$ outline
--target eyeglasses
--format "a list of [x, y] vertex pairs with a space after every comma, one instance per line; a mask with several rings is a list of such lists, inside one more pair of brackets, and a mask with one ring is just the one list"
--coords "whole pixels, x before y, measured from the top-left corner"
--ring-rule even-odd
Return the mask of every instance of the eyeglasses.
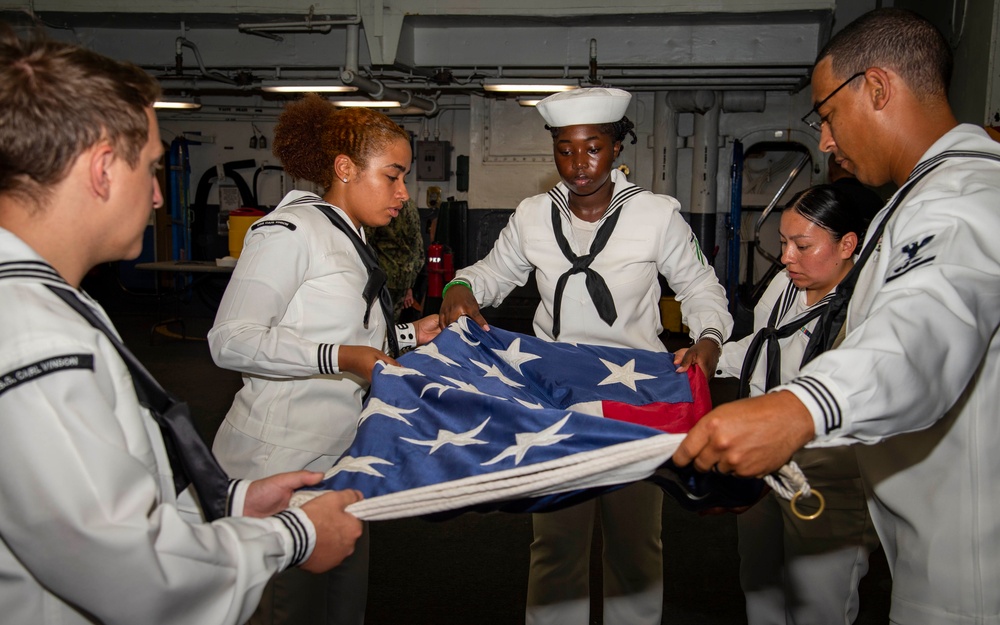
[[[835, 95], [855, 79], [866, 74], [867, 69], [854, 74], [847, 79], [826, 97], [818, 103], [805, 115], [801, 119], [802, 122], [818, 132], [822, 132], [822, 124], [824, 120], [819, 115], [818, 110]], [[816, 119], [808, 119], [812, 116], [816, 116]]]

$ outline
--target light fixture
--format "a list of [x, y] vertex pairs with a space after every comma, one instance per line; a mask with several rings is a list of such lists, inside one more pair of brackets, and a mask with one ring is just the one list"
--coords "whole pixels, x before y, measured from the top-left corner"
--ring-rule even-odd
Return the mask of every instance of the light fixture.
[[401, 106], [401, 102], [393, 100], [381, 101], [371, 100], [354, 99], [350, 100], [334, 100], [330, 102], [339, 107], [359, 107], [382, 108], [397, 108]]
[[527, 107], [533, 107], [537, 105], [541, 100], [541, 98], [528, 96], [530, 97], [518, 97], [517, 101], [520, 106]]
[[163, 96], [154, 102], [153, 107], [155, 109], [186, 110], [196, 110], [201, 108], [201, 103], [195, 98], [188, 96]]
[[268, 92], [287, 93], [340, 93], [353, 92], [358, 90], [357, 86], [347, 85], [334, 81], [328, 80], [263, 80], [261, 83], [261, 89]]
[[573, 90], [579, 88], [579, 82], [575, 80], [557, 79], [519, 79], [497, 78], [486, 78], [482, 82], [484, 90], [494, 92], [519, 93], [550, 93]]

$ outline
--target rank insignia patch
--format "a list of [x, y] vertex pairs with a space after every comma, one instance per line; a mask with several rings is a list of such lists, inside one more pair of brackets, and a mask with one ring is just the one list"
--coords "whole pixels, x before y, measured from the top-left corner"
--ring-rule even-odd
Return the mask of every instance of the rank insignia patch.
[[888, 282], [900, 277], [912, 269], [930, 263], [936, 258], [927, 247], [930, 242], [934, 239], [934, 235], [930, 235], [919, 242], [915, 241], [903, 246], [901, 250], [903, 254], [902, 262], [890, 270], [886, 280]]

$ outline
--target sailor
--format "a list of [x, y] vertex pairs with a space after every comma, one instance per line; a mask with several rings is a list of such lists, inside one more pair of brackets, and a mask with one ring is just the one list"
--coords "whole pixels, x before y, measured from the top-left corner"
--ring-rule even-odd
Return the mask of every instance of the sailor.
[[[824, 446], [856, 443], [860, 469], [869, 498], [869, 508], [893, 575], [891, 622], [949, 625], [998, 622], [1000, 611], [1000, 500], [996, 497], [1000, 466], [997, 395], [1000, 382], [1000, 249], [993, 237], [1000, 229], [1000, 148], [979, 126], [958, 124], [946, 97], [954, 59], [948, 41], [930, 22], [914, 13], [898, 9], [876, 9], [843, 28], [820, 53], [812, 78], [813, 110], [803, 119], [820, 132], [820, 145], [867, 186], [895, 183], [900, 188], [873, 221], [855, 267], [868, 255], [846, 308], [846, 337], [839, 346], [814, 358], [794, 380], [763, 396], [724, 404], [704, 417], [690, 432], [673, 458], [678, 464], [758, 476], [775, 470], [803, 445]], [[816, 329], [833, 338], [839, 314], [831, 314]]]
[[[620, 89], [588, 88], [553, 94], [537, 105], [553, 140], [553, 156], [561, 182], [548, 192], [522, 200], [490, 253], [484, 259], [460, 271], [445, 290], [440, 314], [443, 326], [464, 314], [488, 328], [479, 306], [498, 306], [514, 288], [525, 284], [533, 271], [541, 298], [534, 317], [535, 335], [550, 340], [667, 351], [661, 340], [659, 275], [663, 275], [677, 296], [693, 342], [679, 371], [696, 363], [706, 374], [714, 373], [722, 342], [733, 328], [724, 291], [673, 197], [656, 195], [629, 182], [614, 165], [628, 136], [635, 142], [632, 122], [624, 116], [632, 95]], [[662, 607], [661, 489], [649, 483], [639, 483], [557, 512], [534, 514], [526, 622], [580, 624], [589, 622], [589, 564], [595, 519], [600, 515], [604, 548], [604, 624], [660, 624]]]
[[4, 624], [242, 624], [258, 603], [266, 581], [277, 572], [298, 566], [313, 572], [326, 571], [350, 555], [362, 524], [343, 509], [361, 497], [354, 490], [322, 496], [295, 510], [285, 509], [294, 489], [323, 479], [321, 473], [301, 471], [260, 480], [229, 482], [186, 417], [183, 404], [172, 399], [124, 347], [102, 307], [79, 288], [85, 275], [97, 264], [138, 257], [151, 212], [163, 204], [157, 174], [163, 151], [152, 105], [161, 92], [155, 80], [138, 67], [112, 60], [74, 45], [41, 40], [22, 41], [0, 23], [0, 274], [0, 550], [0, 608]]

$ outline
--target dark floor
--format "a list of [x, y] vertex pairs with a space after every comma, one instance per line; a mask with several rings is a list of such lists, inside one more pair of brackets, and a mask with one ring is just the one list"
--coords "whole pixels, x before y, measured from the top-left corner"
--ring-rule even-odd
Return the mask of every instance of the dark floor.
[[[367, 623], [374, 625], [424, 625], [515, 624], [523, 621], [531, 524], [529, 515], [469, 513], [447, 521], [433, 522], [409, 519], [371, 523], [372, 549]], [[225, 285], [225, 278], [209, 278], [179, 299], [168, 295], [158, 297], [144, 288], [122, 288], [108, 266], [87, 280], [85, 287], [105, 305], [130, 348], [165, 387], [190, 403], [201, 433], [210, 441], [240, 384], [239, 374], [217, 368], [211, 360], [204, 337], [212, 322], [213, 306]], [[745, 622], [743, 598], [739, 587], [735, 519], [732, 515], [702, 517], [681, 509], [667, 496], [663, 512], [665, 603], [663, 623], [673, 625], [737, 625]], [[857, 625], [882, 625], [888, 622], [889, 577], [881, 551], [873, 555], [870, 572], [861, 583], [861, 609]], [[715, 380], [711, 385], [716, 404], [732, 399], [735, 389], [731, 380]], [[492, 324], [520, 331], [530, 331], [524, 319], [491, 319]], [[181, 326], [174, 322], [153, 332], [156, 321], [180, 315], [187, 339], [180, 338]], [[592, 623], [600, 623], [600, 608], [593, 610]]]

